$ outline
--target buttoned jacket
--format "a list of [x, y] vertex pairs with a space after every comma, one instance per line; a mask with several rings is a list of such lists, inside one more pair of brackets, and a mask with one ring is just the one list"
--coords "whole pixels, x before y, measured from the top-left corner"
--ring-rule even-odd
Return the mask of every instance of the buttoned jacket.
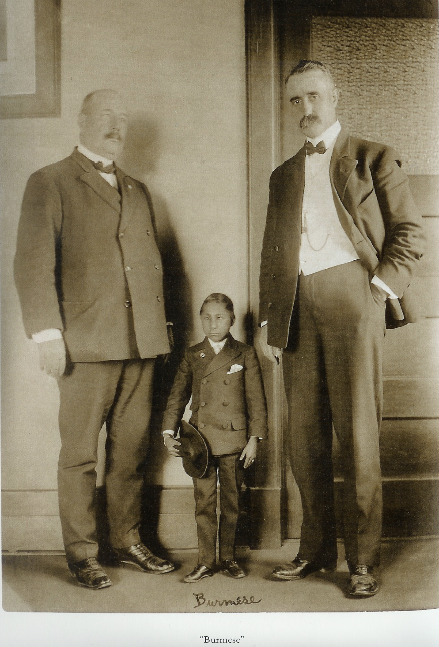
[[186, 350], [180, 365], [168, 400], [163, 422], [163, 429], [177, 431], [186, 406], [192, 396], [191, 413], [190, 422], [202, 432], [213, 455], [221, 455], [239, 452], [244, 448], [250, 435], [265, 438], [267, 431], [266, 404], [259, 363], [254, 348], [236, 340], [230, 334], [223, 348], [216, 356], [206, 336], [204, 341]]
[[19, 227], [14, 271], [26, 331], [29, 336], [44, 329], [57, 328], [62, 331], [72, 362], [100, 361], [125, 359], [133, 356], [133, 330], [139, 357], [150, 357], [169, 352], [164, 304], [162, 263], [155, 236], [155, 226], [150, 198], [146, 186], [118, 169], [116, 173], [119, 191], [110, 186], [87, 159], [76, 150], [68, 158], [39, 170], [30, 177], [25, 191]]
[[[387, 320], [389, 327], [415, 321], [419, 314], [416, 304], [408, 287], [418, 267], [423, 251], [422, 219], [410, 193], [408, 178], [402, 170], [399, 158], [391, 148], [351, 136], [343, 128], [335, 143], [330, 163], [330, 178], [334, 202], [341, 225], [371, 277], [375, 274], [398, 296], [399, 301], [388, 300]], [[290, 321], [294, 303], [299, 273], [299, 258], [302, 222], [302, 204], [305, 180], [305, 147], [273, 172], [270, 181], [269, 203], [261, 257], [259, 321], [268, 321], [268, 344], [282, 348], [287, 346]], [[393, 315], [404, 318], [397, 323]]]

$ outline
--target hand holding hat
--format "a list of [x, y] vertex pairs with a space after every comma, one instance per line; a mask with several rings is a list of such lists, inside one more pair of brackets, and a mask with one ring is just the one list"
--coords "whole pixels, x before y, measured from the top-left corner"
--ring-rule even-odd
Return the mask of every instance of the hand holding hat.
[[187, 474], [193, 478], [202, 478], [205, 474], [207, 470], [209, 457], [209, 451], [208, 446], [203, 436], [195, 427], [183, 420], [181, 422], [179, 444], [180, 444], [179, 453], [183, 460], [183, 466]]

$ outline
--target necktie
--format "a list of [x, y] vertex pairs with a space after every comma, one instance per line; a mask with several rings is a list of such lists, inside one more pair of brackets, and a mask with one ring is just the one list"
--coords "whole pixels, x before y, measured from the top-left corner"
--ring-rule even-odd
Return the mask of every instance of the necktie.
[[114, 162], [107, 166], [104, 166], [102, 162], [101, 161], [95, 162], [92, 161], [93, 166], [101, 173], [106, 173], [110, 174], [111, 173], [115, 173], [115, 167]]
[[305, 146], [305, 151], [306, 155], [311, 155], [314, 153], [324, 154], [327, 150], [325, 146], [323, 141], [320, 141], [315, 147], [310, 141], [306, 141]]

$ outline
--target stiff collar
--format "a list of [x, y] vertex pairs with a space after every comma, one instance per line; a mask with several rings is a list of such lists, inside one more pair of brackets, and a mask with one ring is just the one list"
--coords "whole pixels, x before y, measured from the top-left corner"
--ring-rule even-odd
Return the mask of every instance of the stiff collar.
[[114, 160], [110, 159], [104, 157], [94, 153], [85, 147], [81, 144], [78, 144], [77, 148], [78, 152], [85, 156], [90, 160], [94, 162], [102, 162], [104, 166], [107, 166], [113, 164]]
[[226, 336], [224, 339], [219, 342], [215, 342], [213, 341], [209, 338], [207, 338], [211, 346], [215, 353], [216, 354], [218, 354], [224, 347], [227, 341], [228, 337]]
[[333, 124], [325, 131], [318, 137], [312, 138], [307, 137], [307, 141], [309, 141], [315, 146], [322, 141], [324, 142], [326, 148], [329, 149], [335, 142], [341, 130], [341, 126], [338, 120]]

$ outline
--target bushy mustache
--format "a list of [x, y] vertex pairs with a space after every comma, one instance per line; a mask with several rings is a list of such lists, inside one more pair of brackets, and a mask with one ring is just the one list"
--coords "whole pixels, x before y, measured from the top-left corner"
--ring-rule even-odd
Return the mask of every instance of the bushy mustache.
[[302, 128], [306, 128], [311, 125], [315, 123], [319, 123], [320, 121], [319, 117], [316, 115], [306, 115], [300, 119], [300, 127]]

